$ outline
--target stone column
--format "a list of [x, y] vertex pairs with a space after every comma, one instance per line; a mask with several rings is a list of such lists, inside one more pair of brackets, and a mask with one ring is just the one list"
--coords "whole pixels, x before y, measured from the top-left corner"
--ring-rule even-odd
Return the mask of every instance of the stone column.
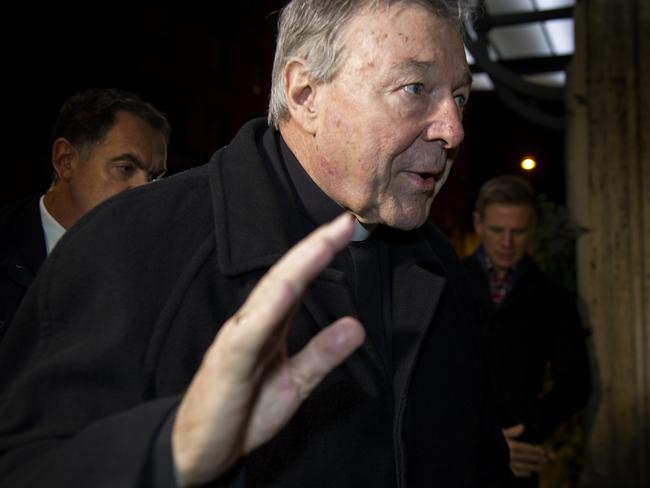
[[595, 389], [590, 416], [586, 465], [582, 485], [586, 487], [650, 487], [650, 0], [578, 0], [576, 8], [576, 51], [569, 74], [567, 96], [568, 120], [567, 197], [572, 215], [582, 231], [577, 244], [578, 268], [578, 290], [583, 302], [586, 321], [591, 326], [593, 343]]

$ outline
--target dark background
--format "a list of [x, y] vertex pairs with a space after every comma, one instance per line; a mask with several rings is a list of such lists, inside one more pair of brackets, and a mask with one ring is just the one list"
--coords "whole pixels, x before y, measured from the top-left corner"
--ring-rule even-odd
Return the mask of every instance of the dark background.
[[[72, 94], [89, 87], [116, 87], [137, 93], [167, 114], [173, 127], [168, 164], [171, 173], [206, 162], [214, 151], [229, 141], [244, 121], [266, 114], [278, 11], [284, 0], [241, 0], [237, 2], [119, 1], [107, 3], [67, 3], [45, 4], [29, 2], [7, 6], [2, 16], [4, 81], [9, 83], [4, 100], [4, 112], [8, 127], [3, 130], [3, 150], [0, 162], [0, 206], [24, 196], [45, 192], [50, 182], [50, 132], [60, 105]], [[504, 173], [523, 173], [517, 165], [524, 155], [537, 157], [539, 166], [535, 172], [525, 175], [538, 191], [560, 204], [564, 202], [564, 134], [539, 127], [514, 114], [493, 92], [473, 92], [465, 117], [466, 138], [450, 178], [434, 205], [433, 218], [449, 234], [469, 232], [472, 204], [479, 186], [491, 176]]]

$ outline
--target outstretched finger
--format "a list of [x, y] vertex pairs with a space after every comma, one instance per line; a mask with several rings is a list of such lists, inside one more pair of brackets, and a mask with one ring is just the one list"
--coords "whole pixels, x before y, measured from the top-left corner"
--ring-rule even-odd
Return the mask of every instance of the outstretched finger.
[[321, 382], [323, 378], [352, 354], [363, 342], [365, 338], [365, 330], [359, 321], [350, 317], [345, 317], [337, 321], [317, 334], [305, 347], [290, 359], [291, 378], [298, 391], [299, 399], [305, 399], [317, 385]]
[[228, 363], [228, 376], [238, 383], [238, 378], [249, 378], [262, 364], [265, 353], [284, 340], [292, 311], [297, 307], [303, 291], [308, 284], [333, 258], [348, 243], [353, 231], [352, 217], [348, 214], [344, 214], [328, 224], [322, 226], [297, 244], [271, 268], [257, 284], [244, 304], [235, 315], [226, 322], [217, 335], [212, 347], [206, 356], [206, 362]]
[[251, 416], [254, 421], [249, 427], [244, 445], [245, 452], [249, 452], [270, 439], [286, 424], [307, 397], [326, 375], [353, 353], [361, 344], [365, 337], [364, 329], [358, 321], [349, 316], [338, 320], [320, 332], [298, 353], [274, 372], [263, 385], [255, 410]]
[[223, 333], [243, 334], [247, 337], [245, 341], [240, 341], [248, 353], [257, 353], [266, 342], [270, 334], [284, 323], [291, 311], [295, 307], [307, 286], [329, 263], [337, 253], [346, 246], [353, 232], [352, 216], [345, 214], [328, 224], [322, 226], [297, 244], [271, 268], [255, 287], [246, 301], [234, 317], [230, 319], [224, 328], [232, 330]]

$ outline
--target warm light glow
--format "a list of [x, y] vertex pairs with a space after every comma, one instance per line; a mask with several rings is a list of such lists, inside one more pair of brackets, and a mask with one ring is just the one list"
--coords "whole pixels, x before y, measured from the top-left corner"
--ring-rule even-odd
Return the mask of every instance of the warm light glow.
[[520, 164], [522, 169], [529, 171], [533, 170], [536, 166], [537, 164], [535, 160], [532, 158], [528, 157], [524, 159], [523, 159]]

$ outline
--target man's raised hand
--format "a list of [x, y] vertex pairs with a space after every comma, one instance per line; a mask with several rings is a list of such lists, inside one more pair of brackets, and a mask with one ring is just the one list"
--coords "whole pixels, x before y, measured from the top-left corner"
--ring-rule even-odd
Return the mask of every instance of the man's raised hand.
[[350, 317], [341, 318], [321, 331], [299, 352], [290, 359], [286, 353], [286, 337], [295, 311], [307, 286], [347, 244], [353, 232], [353, 219], [346, 214], [318, 229], [297, 244], [271, 268], [256, 286], [242, 307], [222, 327], [208, 350], [181, 403], [173, 426], [172, 447], [178, 483], [182, 486], [204, 483], [221, 475], [241, 457], [270, 439], [287, 423], [303, 401], [328, 373], [353, 353], [364, 340], [365, 334], [360, 322]]

